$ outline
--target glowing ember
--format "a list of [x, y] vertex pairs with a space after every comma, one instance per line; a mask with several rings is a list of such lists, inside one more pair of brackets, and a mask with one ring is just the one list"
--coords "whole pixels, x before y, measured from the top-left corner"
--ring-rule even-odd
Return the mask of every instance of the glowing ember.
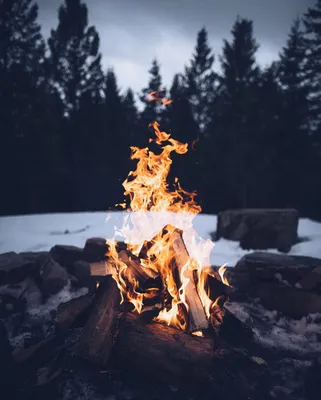
[[[184, 191], [176, 177], [171, 187], [167, 181], [168, 176], [172, 162], [171, 153], [185, 154], [188, 150], [188, 144], [184, 144], [172, 138], [170, 134], [161, 131], [158, 122], [153, 122], [150, 126], [154, 128], [155, 136], [149, 143], [155, 142], [161, 150], [157, 154], [147, 148], [131, 147], [131, 160], [137, 160], [136, 170], [130, 172], [127, 178], [123, 183], [127, 200], [119, 206], [125, 209], [125, 220], [122, 228], [115, 231], [115, 235], [121, 235], [127, 246], [127, 250], [137, 257], [147, 241], [151, 241], [144, 257], [139, 259], [140, 266], [148, 273], [158, 273], [170, 297], [170, 301], [158, 315], [157, 320], [178, 327], [182, 327], [182, 314], [189, 312], [189, 304], [186, 298], [186, 292], [191, 283], [192, 277], [196, 273], [197, 289], [196, 293], [208, 317], [212, 303], [205, 291], [205, 275], [202, 271], [202, 266], [208, 266], [210, 254], [214, 244], [210, 241], [199, 238], [193, 228], [193, 218], [201, 211], [201, 207], [195, 202], [196, 193]], [[158, 295], [160, 291], [156, 288], [142, 294], [137, 277], [132, 273], [126, 261], [119, 256], [116, 240], [107, 240], [109, 247], [108, 256], [110, 261], [115, 267], [114, 277], [121, 291], [122, 299], [132, 303], [136, 312], [141, 313], [144, 305], [144, 301]], [[178, 227], [183, 233], [184, 242], [188, 251], [188, 257], [180, 271], [179, 281], [181, 285], [178, 290], [172, 269], [175, 243], [175, 231]], [[159, 93], [155, 92], [150, 95], [152, 100], [159, 100]], [[227, 282], [223, 275], [225, 269], [220, 269], [222, 281]], [[171, 100], [161, 99], [163, 104], [168, 104]], [[170, 212], [171, 225], [167, 225]], [[197, 331], [195, 335], [201, 336], [203, 332]], [[166, 225], [166, 231], [162, 230]]]

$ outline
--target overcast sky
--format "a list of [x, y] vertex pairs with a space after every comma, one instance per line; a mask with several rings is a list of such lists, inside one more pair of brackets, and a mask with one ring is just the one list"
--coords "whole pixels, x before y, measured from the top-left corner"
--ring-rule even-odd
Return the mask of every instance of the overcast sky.
[[[254, 23], [255, 34], [260, 44], [260, 48], [258, 52], [258, 60], [263, 66], [276, 58], [280, 49], [284, 44], [293, 19], [305, 12], [308, 6], [314, 5], [315, 0], [86, 0], [89, 11], [89, 22], [97, 27], [100, 37], [104, 68], [114, 67], [120, 87], [125, 89], [129, 86], [138, 91], [146, 85], [148, 80], [148, 71], [152, 58], [157, 57], [161, 65], [161, 72], [165, 85], [169, 86], [174, 73], [183, 71], [183, 67], [188, 61], [193, 51], [196, 41], [197, 32], [204, 26], [208, 29], [210, 44], [216, 56], [221, 52], [223, 38], [230, 39], [230, 31], [237, 15], [252, 19]], [[43, 32], [47, 37], [51, 28], [57, 26], [57, 9], [63, 0], [38, 0], [40, 15], [40, 21], [43, 27]]]

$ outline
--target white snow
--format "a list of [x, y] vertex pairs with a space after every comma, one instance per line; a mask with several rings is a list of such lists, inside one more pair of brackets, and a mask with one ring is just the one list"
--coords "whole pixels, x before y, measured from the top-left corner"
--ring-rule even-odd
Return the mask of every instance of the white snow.
[[[46, 251], [56, 244], [74, 245], [80, 247], [84, 246], [86, 239], [90, 237], [99, 237], [112, 238], [114, 234], [114, 227], [120, 228], [123, 223], [124, 216], [129, 214], [122, 212], [87, 212], [83, 213], [69, 213], [16, 216], [0, 217], [0, 253], [12, 251], [18, 252], [35, 251]], [[298, 233], [304, 241], [293, 246], [289, 255], [303, 255], [321, 258], [321, 224], [308, 219], [300, 219]], [[211, 255], [211, 265], [218, 265], [226, 264], [233, 267], [242, 256], [250, 252], [240, 248], [239, 243], [221, 239], [216, 242]], [[205, 239], [211, 239], [210, 233], [216, 230], [217, 216], [201, 214], [196, 216], [193, 222], [194, 227], [199, 236]], [[153, 225], [154, 230], [162, 228], [165, 223], [175, 224], [185, 218], [178, 214], [166, 213]], [[146, 223], [150, 224], [150, 212], [146, 219]], [[276, 253], [276, 250], [272, 249], [267, 251]], [[105, 221], [108, 214], [109, 219]]]
[[274, 348], [280, 350], [290, 350], [301, 354], [314, 352], [321, 355], [321, 344], [320, 340], [321, 336], [321, 314], [311, 314], [307, 317], [303, 317], [299, 320], [294, 320], [283, 316], [279, 316], [277, 311], [269, 311], [256, 301], [249, 303], [244, 303], [228, 302], [228, 309], [235, 314], [239, 319], [253, 326], [254, 335], [256, 340], [265, 346]]

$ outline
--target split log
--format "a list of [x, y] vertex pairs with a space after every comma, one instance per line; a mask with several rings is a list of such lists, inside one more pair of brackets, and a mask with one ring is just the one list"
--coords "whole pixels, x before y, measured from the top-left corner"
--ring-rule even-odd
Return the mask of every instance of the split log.
[[56, 321], [59, 327], [63, 330], [69, 329], [82, 314], [86, 312], [89, 308], [92, 302], [93, 296], [89, 294], [88, 294], [72, 299], [66, 303], [62, 303], [58, 308], [56, 316]]
[[[170, 255], [171, 272], [176, 285], [178, 296], [178, 291], [182, 284], [180, 277], [184, 267], [190, 260], [190, 258], [182, 237], [182, 231], [170, 225], [166, 225], [159, 234], [149, 241], [145, 241], [140, 252], [139, 257], [146, 260], [148, 257], [153, 260], [156, 256], [152, 254], [148, 254], [159, 237], [163, 237], [171, 232], [167, 240], [170, 245], [169, 253]], [[195, 281], [194, 272], [191, 268], [187, 268], [184, 272], [184, 276], [189, 279], [188, 283], [185, 287], [185, 293], [186, 299], [189, 309], [188, 321], [181, 321], [180, 325], [190, 332], [205, 329], [209, 326], [204, 309], [198, 294]], [[185, 313], [182, 310], [182, 318]]]
[[[138, 370], [140, 376], [147, 376], [156, 381], [162, 381], [168, 384], [181, 385], [186, 388], [197, 389], [200, 398], [205, 399], [210, 394], [212, 399], [215, 394], [218, 398], [235, 399], [235, 393], [238, 392], [238, 399], [255, 398], [250, 396], [251, 384], [244, 384], [243, 371], [249, 372], [249, 368], [244, 366], [243, 362], [250, 363], [245, 356], [236, 356], [230, 353], [221, 358], [213, 353], [213, 340], [209, 337], [197, 337], [158, 323], [142, 324], [136, 315], [129, 314], [119, 320], [119, 332], [114, 348], [112, 360], [120, 366], [124, 372], [128, 371], [131, 375]], [[256, 370], [261, 367], [255, 366]]]
[[90, 271], [90, 275], [92, 276], [99, 277], [104, 277], [112, 274], [114, 270], [114, 268], [111, 263], [110, 263], [107, 261], [101, 261], [97, 262], [93, 262], [89, 264]]
[[228, 298], [225, 296], [221, 296], [212, 307], [210, 317], [211, 324], [217, 336], [229, 343], [230, 345], [238, 347], [243, 347], [247, 345], [253, 336], [254, 334], [251, 328], [246, 324], [240, 320], [230, 311], [224, 305]]
[[[194, 278], [193, 270], [191, 268], [187, 268], [184, 272], [184, 276], [189, 279], [188, 283], [185, 287], [185, 291], [186, 301], [189, 307], [189, 330], [190, 332], [198, 330], [207, 329], [209, 325], [206, 316], [202, 303], [198, 294]], [[172, 234], [170, 239], [171, 247], [171, 253], [173, 261], [177, 269], [180, 277], [184, 267], [190, 260], [190, 258], [182, 237], [182, 231], [178, 229], [175, 229]], [[164, 229], [166, 230], [166, 226]]]
[[128, 250], [121, 250], [118, 254], [119, 259], [124, 263], [125, 263], [128, 268], [129, 275], [132, 275], [138, 281], [142, 284], [144, 284], [149, 280], [155, 280], [158, 276], [158, 274], [156, 273], [151, 269], [143, 267], [140, 263], [139, 258], [134, 255]]
[[89, 318], [74, 348], [74, 353], [78, 356], [89, 360], [96, 364], [103, 366], [107, 363], [116, 336], [118, 323], [118, 313], [120, 301], [120, 293], [115, 280], [109, 275], [100, 285], [97, 291], [95, 302]]

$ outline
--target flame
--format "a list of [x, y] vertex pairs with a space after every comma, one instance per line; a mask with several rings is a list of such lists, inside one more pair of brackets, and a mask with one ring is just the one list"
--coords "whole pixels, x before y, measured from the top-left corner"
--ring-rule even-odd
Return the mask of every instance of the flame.
[[163, 97], [160, 96], [160, 93], [165, 91], [165, 89], [159, 89], [161, 90], [150, 92], [152, 93], [147, 94], [146, 99], [148, 101], [157, 101], [161, 102], [163, 106], [165, 106], [172, 103], [172, 101], [171, 99], [167, 99]]
[[225, 264], [221, 266], [218, 271], [219, 275], [221, 279], [221, 280], [225, 285], [230, 286], [228, 281], [226, 277], [225, 278], [225, 273], [227, 269], [226, 264]]
[[[137, 161], [136, 169], [129, 172], [127, 179], [123, 182], [124, 192], [126, 199], [120, 206], [125, 209], [125, 218], [123, 226], [114, 232], [123, 237], [128, 249], [134, 256], [138, 256], [146, 241], [151, 241], [144, 257], [140, 259], [140, 263], [144, 270], [159, 274], [168, 294], [164, 307], [155, 319], [183, 329], [187, 323], [189, 306], [186, 297], [186, 287], [190, 284], [192, 274], [196, 273], [197, 291], [208, 318], [212, 304], [205, 290], [205, 274], [202, 270], [203, 266], [209, 265], [209, 259], [211, 251], [214, 245], [211, 240], [198, 238], [193, 226], [193, 220], [196, 215], [201, 212], [201, 207], [195, 202], [196, 192], [188, 192], [181, 187], [178, 178], [170, 185], [167, 179], [172, 162], [171, 153], [177, 153], [183, 155], [188, 151], [188, 145], [173, 139], [171, 135], [161, 130], [159, 123], [155, 121], [150, 126], [154, 129], [155, 137], [148, 141], [157, 144], [161, 150], [157, 153], [152, 151], [148, 148], [131, 147], [131, 159]], [[113, 276], [121, 292], [121, 302], [127, 301], [131, 303], [137, 313], [141, 313], [144, 305], [143, 301], [159, 294], [159, 289], [151, 290], [147, 293], [140, 290], [140, 284], [128, 266], [119, 256], [116, 240], [107, 240], [109, 247], [107, 255], [113, 268]], [[179, 273], [179, 287], [173, 272], [173, 265], [175, 254], [173, 250], [173, 235], [176, 228], [182, 230], [184, 242], [188, 251], [189, 256]], [[154, 91], [150, 95], [153, 100], [159, 100], [159, 93]], [[171, 225], [167, 225], [169, 212], [172, 218]], [[201, 337], [202, 332], [198, 331], [193, 333]], [[162, 99], [163, 104], [168, 104], [168, 100]]]

